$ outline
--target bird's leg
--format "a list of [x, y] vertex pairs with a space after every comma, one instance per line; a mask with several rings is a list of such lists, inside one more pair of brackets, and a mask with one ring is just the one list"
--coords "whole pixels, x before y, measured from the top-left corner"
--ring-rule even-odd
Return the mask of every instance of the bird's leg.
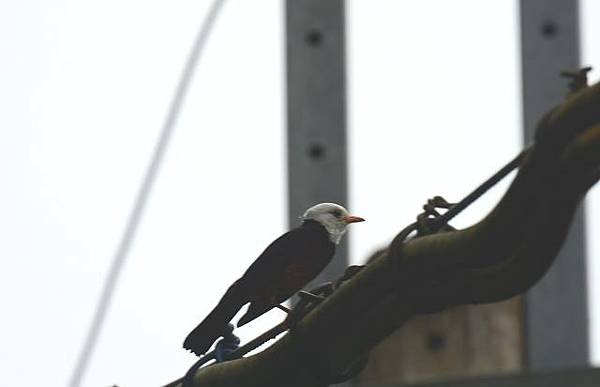
[[302, 318], [334, 292], [342, 283], [350, 279], [366, 266], [363, 265], [352, 265], [347, 268], [344, 273], [343, 276], [334, 282], [328, 282], [308, 291], [302, 290], [297, 293], [300, 300], [297, 302], [293, 309], [289, 309], [280, 305], [276, 306], [279, 308], [288, 312], [288, 315], [284, 322], [288, 329], [292, 329]]
[[287, 313], [288, 314], [292, 313], [292, 309], [289, 308], [281, 304], [277, 304], [275, 307]]
[[278, 303], [275, 307], [287, 313], [287, 317], [283, 323], [288, 325], [288, 329], [294, 326], [309, 312], [314, 306], [323, 301], [326, 298], [306, 291], [300, 291], [296, 294], [300, 297], [300, 301], [296, 304], [294, 308], [289, 308]]
[[285, 329], [290, 329], [294, 327], [302, 318], [307, 313], [304, 313], [304, 308], [289, 308], [278, 303], [275, 307], [287, 313], [286, 317], [282, 324], [287, 328]]
[[326, 283], [312, 290], [311, 292], [302, 290], [297, 293], [299, 300], [292, 309], [289, 309], [281, 306], [277, 306], [281, 309], [284, 308], [288, 310], [288, 315], [283, 323], [290, 329], [294, 327], [301, 319], [317, 305], [326, 299], [326, 295], [333, 293], [332, 287], [332, 283]]
[[305, 316], [308, 311], [303, 308], [296, 308], [294, 309], [290, 309], [286, 318], [283, 322], [283, 324], [288, 328], [286, 329], [291, 329], [296, 326], [299, 321]]

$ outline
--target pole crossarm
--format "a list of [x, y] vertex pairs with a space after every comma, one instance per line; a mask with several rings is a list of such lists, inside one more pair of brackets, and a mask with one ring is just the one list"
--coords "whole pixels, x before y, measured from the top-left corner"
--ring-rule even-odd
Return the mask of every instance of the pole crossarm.
[[600, 83], [571, 94], [565, 102], [548, 112], [538, 123], [536, 142], [521, 163], [518, 174], [499, 203], [482, 221], [468, 228], [429, 235], [404, 241], [397, 237], [381, 255], [317, 307], [277, 342], [262, 352], [246, 358], [216, 364], [199, 370], [194, 377], [194, 387], [255, 386], [328, 386], [327, 376], [345, 369], [363, 356], [371, 348], [411, 318], [419, 314], [436, 312], [455, 305], [491, 303], [507, 299], [524, 292], [540, 279], [552, 264], [567, 234], [575, 210], [587, 191], [600, 177]]

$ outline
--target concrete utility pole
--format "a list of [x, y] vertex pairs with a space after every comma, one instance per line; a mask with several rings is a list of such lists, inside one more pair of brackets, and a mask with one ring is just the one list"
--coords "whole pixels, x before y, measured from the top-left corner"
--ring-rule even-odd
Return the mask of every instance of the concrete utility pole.
[[[347, 206], [347, 167], [346, 134], [344, 0], [287, 0], [286, 5], [287, 108], [288, 136], [288, 163], [289, 219], [290, 227], [297, 226], [299, 217], [305, 209], [319, 202], [334, 202]], [[332, 262], [313, 283], [319, 283], [339, 276], [347, 266], [348, 254], [347, 241], [342, 241]]]
[[[557, 261], [541, 281], [525, 295], [524, 321], [525, 337], [525, 364], [532, 369], [541, 369], [561, 367], [587, 366], [589, 362], [589, 346], [584, 214], [582, 205], [575, 218]], [[521, 38], [523, 93], [524, 133], [525, 144], [531, 142], [537, 121], [545, 111], [562, 101], [568, 92], [567, 80], [559, 77], [560, 72], [565, 70], [576, 71], [580, 65], [579, 45], [578, 0], [521, 0]]]

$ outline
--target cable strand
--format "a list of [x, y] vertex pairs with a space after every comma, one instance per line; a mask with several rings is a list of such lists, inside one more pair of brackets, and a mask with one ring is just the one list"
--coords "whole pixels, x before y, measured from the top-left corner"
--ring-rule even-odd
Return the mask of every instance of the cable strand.
[[205, 17], [189, 53], [169, 106], [168, 112], [162, 126], [159, 138], [153, 150], [151, 158], [141, 183], [138, 189], [134, 204], [127, 219], [125, 228], [111, 262], [109, 270], [101, 291], [88, 332], [82, 346], [69, 382], [68, 387], [79, 387], [88, 367], [90, 359], [94, 352], [112, 300], [121, 273], [136, 235], [141, 220], [173, 133], [198, 62], [202, 54], [220, 11], [226, 0], [214, 0]]

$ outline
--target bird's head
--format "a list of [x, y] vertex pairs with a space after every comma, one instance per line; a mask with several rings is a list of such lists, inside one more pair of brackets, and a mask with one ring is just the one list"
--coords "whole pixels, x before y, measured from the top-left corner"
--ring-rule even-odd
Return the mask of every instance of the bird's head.
[[343, 207], [334, 203], [321, 203], [311, 207], [305, 212], [301, 218], [304, 220], [313, 220], [318, 222], [326, 229], [329, 234], [330, 239], [333, 243], [338, 244], [342, 236], [345, 232], [348, 224], [364, 221], [366, 219], [356, 216], [350, 215], [348, 211]]

